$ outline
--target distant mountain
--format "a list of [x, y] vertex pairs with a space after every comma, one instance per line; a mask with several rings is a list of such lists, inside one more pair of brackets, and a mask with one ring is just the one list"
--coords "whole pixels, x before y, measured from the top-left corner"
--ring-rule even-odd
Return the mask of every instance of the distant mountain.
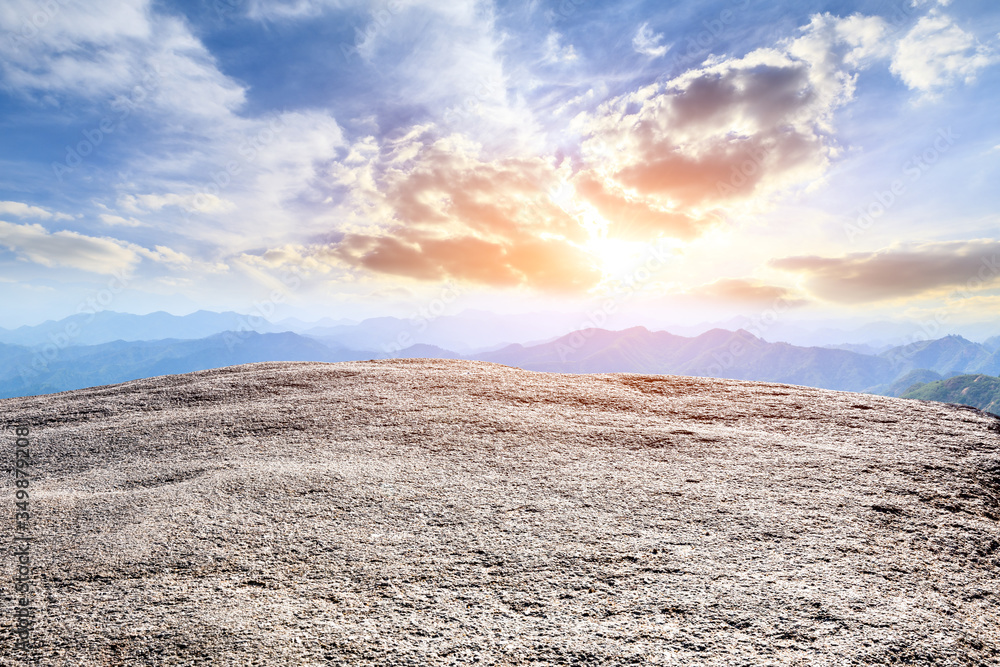
[[905, 346], [896, 347], [881, 354], [880, 358], [887, 360], [901, 373], [916, 369], [928, 369], [944, 375], [959, 373], [980, 373], [992, 375], [1000, 375], [1000, 353], [992, 351], [982, 344], [972, 342], [958, 335], [949, 335], [939, 339], [915, 342]]
[[895, 346], [887, 345], [875, 345], [860, 343], [843, 343], [832, 345], [824, 345], [818, 346], [823, 348], [844, 350], [866, 355], [874, 356], [893, 348]]
[[252, 329], [262, 332], [274, 332], [282, 330], [262, 318], [256, 318], [233, 312], [217, 313], [203, 310], [183, 316], [176, 316], [162, 311], [143, 315], [136, 315], [105, 310], [94, 313], [81, 313], [56, 321], [49, 321], [33, 326], [23, 326], [13, 330], [0, 330], [0, 342], [34, 347], [41, 346], [64, 348], [68, 346], [95, 345], [119, 340], [128, 341], [178, 339], [200, 339], [227, 331], [241, 331]]
[[975, 375], [961, 375], [946, 379], [932, 382], [918, 386], [903, 394], [903, 398], [920, 399], [967, 405], [996, 414], [1000, 413], [1000, 377], [979, 374]]
[[891, 364], [886, 360], [842, 350], [812, 347], [799, 347], [783, 343], [769, 343], [745, 331], [733, 332], [717, 329], [689, 338], [662, 332], [650, 332], [642, 326], [617, 332], [595, 329], [575, 332], [551, 342], [535, 346], [512, 345], [494, 352], [476, 355], [472, 358], [539, 371], [578, 373], [623, 372], [688, 375], [748, 380], [770, 381], [852, 391], [860, 391], [892, 381], [895, 377]]
[[325, 317], [317, 321], [309, 322], [293, 317], [289, 317], [274, 322], [274, 325], [283, 331], [285, 330], [300, 333], [306, 330], [321, 327], [345, 326], [359, 324], [356, 320], [343, 318], [337, 319]]
[[983, 343], [983, 346], [992, 352], [1000, 351], [1000, 335], [986, 339]]
[[400, 351], [393, 356], [396, 358], [403, 358], [414, 359], [418, 358], [439, 359], [466, 359], [463, 355], [436, 346], [423, 344], [417, 344]]
[[[391, 357], [483, 360], [535, 371], [570, 373], [618, 373], [667, 374], [777, 382], [821, 388], [902, 396], [915, 385], [941, 381], [955, 375], [1000, 375], [1000, 352], [992, 352], [989, 347], [955, 336], [898, 347], [876, 355], [826, 347], [807, 347], [768, 342], [744, 330], [713, 329], [692, 338], [639, 327], [616, 331], [595, 328], [576, 331], [537, 344], [512, 344], [490, 351], [464, 354], [440, 345], [410, 341], [410, 322], [396, 318], [377, 318], [344, 328], [340, 335], [309, 336], [292, 333], [223, 332], [192, 340], [174, 338], [146, 341], [117, 340], [94, 345], [30, 347], [0, 343], [0, 398], [55, 392], [154, 376], [180, 373], [259, 361], [344, 361]], [[183, 319], [161, 313], [165, 331], [185, 327], [190, 334], [199, 326], [213, 328], [224, 314], [196, 313]], [[110, 313], [103, 319], [95, 318], [88, 335], [100, 337], [111, 333], [103, 326], [137, 317]], [[148, 324], [132, 322], [131, 335], [140, 335]], [[387, 338], [409, 344], [377, 345]]]
[[396, 355], [404, 349], [416, 344], [432, 345], [463, 354], [471, 354], [476, 350], [533, 340], [552, 339], [579, 326], [583, 318], [579, 315], [548, 313], [505, 315], [482, 311], [466, 310], [457, 315], [436, 316], [432, 313], [408, 319], [393, 317], [370, 318], [353, 325], [315, 327], [298, 332], [329, 344], [334, 344], [353, 349], [376, 350], [385, 355]]
[[875, 393], [887, 396], [897, 397], [901, 397], [911, 389], [924, 384], [944, 379], [942, 375], [934, 371], [925, 369], [917, 369], [909, 372], [889, 385], [878, 389]]
[[175, 374], [261, 361], [343, 361], [369, 359], [378, 356], [369, 352], [334, 350], [313, 340], [290, 332], [271, 334], [225, 332], [198, 340], [118, 341], [92, 346], [67, 347], [49, 359], [38, 351], [6, 345], [0, 346], [0, 398], [52, 393], [169, 374]]

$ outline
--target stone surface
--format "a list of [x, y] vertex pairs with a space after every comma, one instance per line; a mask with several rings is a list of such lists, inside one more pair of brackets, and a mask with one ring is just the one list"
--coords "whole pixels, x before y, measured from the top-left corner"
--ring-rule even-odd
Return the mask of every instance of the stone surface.
[[[954, 406], [782, 385], [671, 376], [542, 374], [482, 362], [395, 360], [336, 364], [265, 363], [0, 402], [5, 469], [11, 467], [14, 425], [29, 424], [35, 475], [32, 485], [37, 663], [43, 665], [824, 665], [987, 665], [1000, 663], [1000, 434], [995, 417]], [[11, 557], [4, 540], [0, 662], [13, 665]], [[12, 476], [4, 475], [4, 503], [12, 505]]]

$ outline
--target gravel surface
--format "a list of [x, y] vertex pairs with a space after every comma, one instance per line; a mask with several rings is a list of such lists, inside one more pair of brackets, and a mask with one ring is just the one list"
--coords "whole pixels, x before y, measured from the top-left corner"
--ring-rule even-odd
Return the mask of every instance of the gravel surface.
[[[3, 468], [11, 468], [15, 425], [29, 424], [33, 460], [32, 507], [36, 662], [41, 665], [1000, 665], [1000, 421], [991, 415], [955, 406], [774, 384], [670, 376], [545, 374], [481, 362], [392, 360], [342, 363], [263, 363], [1, 402]], [[15, 664], [11, 542], [4, 538], [0, 664]], [[13, 477], [4, 474], [4, 532], [12, 532]]]

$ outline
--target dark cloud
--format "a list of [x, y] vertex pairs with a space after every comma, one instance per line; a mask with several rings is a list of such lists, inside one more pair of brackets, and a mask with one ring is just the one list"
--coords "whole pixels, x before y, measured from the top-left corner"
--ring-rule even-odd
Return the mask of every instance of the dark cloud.
[[913, 296], [942, 289], [959, 288], [973, 292], [987, 285], [996, 284], [1000, 278], [1000, 241], [988, 240], [937, 242], [906, 248], [893, 248], [871, 253], [857, 253], [837, 258], [813, 256], [796, 256], [771, 261], [773, 267], [805, 275], [807, 288], [814, 294], [829, 301], [845, 303], [864, 303]]
[[766, 196], [789, 186], [807, 184], [821, 177], [835, 149], [831, 145], [829, 123], [835, 108], [849, 99], [853, 92], [848, 53], [835, 35], [819, 28], [787, 46], [786, 52], [776, 50], [753, 52], [744, 58], [724, 61], [683, 75], [667, 83], [637, 91], [604, 104], [592, 118], [584, 145], [585, 168], [577, 189], [613, 223], [611, 233], [631, 238], [639, 227], [654, 235], [691, 238], [721, 219], [732, 206], [749, 199]]

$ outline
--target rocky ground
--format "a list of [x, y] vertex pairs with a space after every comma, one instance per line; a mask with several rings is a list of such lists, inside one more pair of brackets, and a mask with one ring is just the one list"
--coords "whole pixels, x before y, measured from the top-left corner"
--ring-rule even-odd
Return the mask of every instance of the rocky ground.
[[[481, 362], [394, 360], [335, 364], [265, 363], [0, 402], [2, 469], [13, 466], [14, 425], [29, 424], [35, 475], [31, 493], [38, 620], [32, 635], [38, 665], [1000, 665], [1000, 422], [993, 416], [953, 406], [773, 384], [669, 376], [541, 374]], [[2, 540], [0, 664], [19, 664], [12, 633], [13, 575], [10, 540]], [[13, 476], [4, 474], [4, 531], [12, 532]]]

